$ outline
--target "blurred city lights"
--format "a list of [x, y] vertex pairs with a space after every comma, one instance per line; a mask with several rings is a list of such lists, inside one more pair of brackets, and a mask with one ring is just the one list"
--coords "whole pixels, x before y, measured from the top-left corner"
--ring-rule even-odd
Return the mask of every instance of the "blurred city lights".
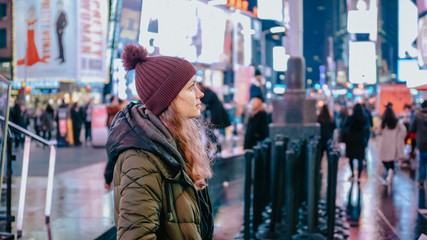
[[361, 0], [358, 0], [357, 4], [356, 5], [357, 10], [361, 11], [366, 10], [367, 10], [367, 3], [366, 5], [365, 1]]
[[348, 90], [346, 89], [334, 89], [333, 91], [332, 89], [332, 93], [335, 95], [333, 96], [338, 95], [344, 95], [348, 93]]
[[286, 89], [286, 85], [282, 84], [276, 84], [275, 86], [274, 84], [273, 92], [276, 94], [284, 94]]
[[417, 95], [418, 94], [418, 90], [416, 89], [410, 89], [411, 96], [412, 95]]
[[276, 26], [278, 27], [274, 27], [270, 28], [270, 32], [273, 33], [282, 33], [286, 31], [286, 28], [281, 26]]
[[354, 95], [352, 93], [348, 92], [347, 95], [348, 98], [350, 98]]
[[320, 89], [320, 87], [321, 89], [320, 84], [315, 84], [315, 86], [314, 86], [316, 90]]

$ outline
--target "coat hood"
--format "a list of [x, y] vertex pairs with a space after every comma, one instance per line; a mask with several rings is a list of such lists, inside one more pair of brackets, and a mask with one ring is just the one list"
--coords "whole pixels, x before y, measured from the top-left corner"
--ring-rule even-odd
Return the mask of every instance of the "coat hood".
[[137, 104], [132, 102], [126, 106], [115, 116], [110, 129], [106, 146], [109, 161], [115, 162], [121, 153], [128, 149], [140, 149], [148, 151], [158, 156], [169, 166], [178, 170], [182, 168], [183, 164], [183, 159], [177, 148], [175, 140], [167, 128], [159, 118], [149, 110], [141, 103]]

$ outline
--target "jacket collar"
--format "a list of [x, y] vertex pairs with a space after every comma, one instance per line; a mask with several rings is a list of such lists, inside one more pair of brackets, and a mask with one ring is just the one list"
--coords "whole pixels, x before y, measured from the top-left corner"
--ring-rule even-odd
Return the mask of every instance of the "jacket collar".
[[142, 104], [136, 104], [131, 102], [118, 113], [113, 120], [107, 141], [106, 147], [109, 160], [115, 162], [120, 154], [126, 150], [131, 149], [141, 149], [152, 153], [159, 157], [162, 161], [160, 161], [163, 165], [159, 166], [165, 174], [165, 177], [173, 178], [178, 177], [177, 175], [183, 167], [183, 159], [177, 148], [175, 140], [167, 128], [160, 119]]

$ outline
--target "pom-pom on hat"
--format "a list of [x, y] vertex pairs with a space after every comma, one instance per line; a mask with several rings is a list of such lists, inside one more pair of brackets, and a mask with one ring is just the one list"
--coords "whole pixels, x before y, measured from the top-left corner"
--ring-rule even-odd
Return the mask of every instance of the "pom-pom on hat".
[[181, 90], [196, 73], [194, 66], [186, 60], [177, 57], [161, 56], [149, 57], [146, 49], [140, 45], [132, 44], [126, 44], [121, 55], [125, 69], [128, 71], [135, 69], [135, 83], [137, 94], [146, 107], [155, 114], [159, 115], [165, 110], [166, 110]]

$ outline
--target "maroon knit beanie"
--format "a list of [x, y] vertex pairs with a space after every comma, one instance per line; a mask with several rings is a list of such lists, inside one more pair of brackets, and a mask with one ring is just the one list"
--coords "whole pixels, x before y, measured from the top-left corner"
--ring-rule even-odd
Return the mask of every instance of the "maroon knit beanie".
[[175, 57], [164, 56], [148, 57], [148, 53], [146, 49], [139, 45], [133, 44], [126, 44], [121, 55], [126, 70], [129, 71], [135, 69], [135, 82], [137, 94], [146, 107], [156, 115], [160, 115], [165, 110], [166, 110], [181, 90], [196, 73], [194, 66], [186, 60]]

